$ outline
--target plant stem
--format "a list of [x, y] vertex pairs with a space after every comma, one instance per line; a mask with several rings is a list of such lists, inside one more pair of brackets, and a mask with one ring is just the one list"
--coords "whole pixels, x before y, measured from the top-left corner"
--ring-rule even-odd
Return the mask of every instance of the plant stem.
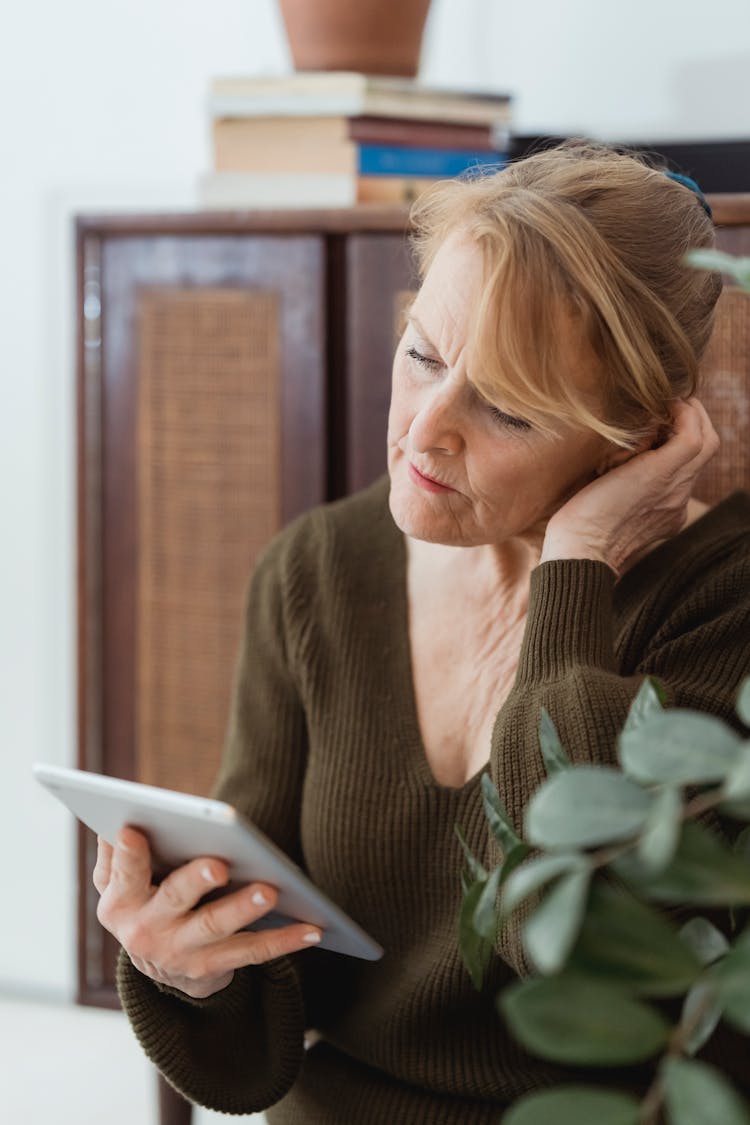
[[663, 1080], [658, 1072], [655, 1078], [640, 1106], [638, 1118], [639, 1125], [657, 1125], [659, 1112], [663, 1103]]
[[643, 1100], [639, 1109], [639, 1125], [657, 1125], [659, 1111], [664, 1101], [664, 1086], [662, 1071], [664, 1064], [667, 1059], [685, 1054], [685, 1049], [694, 1031], [714, 1001], [714, 996], [709, 992], [693, 1011], [688, 1019], [683, 1020], [674, 1028], [669, 1040], [667, 1050], [661, 1058], [656, 1075]]
[[683, 807], [682, 814], [682, 820], [696, 818], [702, 813], [720, 805], [724, 799], [720, 792], [713, 791], [700, 794], [693, 798]]

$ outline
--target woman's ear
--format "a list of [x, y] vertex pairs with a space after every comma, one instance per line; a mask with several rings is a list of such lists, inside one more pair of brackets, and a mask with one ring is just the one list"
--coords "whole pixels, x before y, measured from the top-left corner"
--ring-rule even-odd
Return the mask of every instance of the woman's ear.
[[659, 439], [660, 428], [655, 428], [651, 433], [641, 438], [635, 449], [630, 450], [611, 444], [596, 467], [596, 472], [599, 477], [607, 472], [627, 462], [637, 455], [655, 447]]

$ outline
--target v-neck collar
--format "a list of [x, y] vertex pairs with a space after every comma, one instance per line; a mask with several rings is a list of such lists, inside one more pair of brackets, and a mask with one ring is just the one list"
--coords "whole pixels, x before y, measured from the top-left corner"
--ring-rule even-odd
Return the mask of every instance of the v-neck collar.
[[489, 769], [489, 745], [488, 760], [461, 786], [446, 785], [438, 781], [431, 769], [419, 722], [409, 628], [408, 571], [408, 557], [406, 536], [396, 524], [390, 512], [389, 501], [390, 482], [387, 474], [380, 482], [387, 528], [383, 541], [382, 565], [392, 571], [394, 581], [388, 585], [393, 594], [386, 603], [386, 611], [380, 619], [384, 645], [392, 654], [388, 674], [392, 680], [391, 697], [400, 703], [394, 710], [394, 719], [398, 727], [395, 737], [401, 749], [405, 767], [418, 782], [442, 793], [462, 797], [478, 789], [482, 774]]
[[[408, 574], [408, 555], [405, 535], [394, 521], [389, 508], [390, 479], [386, 473], [379, 483], [388, 531], [386, 538], [384, 564], [394, 568], [393, 599], [387, 603], [388, 610], [381, 619], [388, 646], [395, 657], [390, 663], [393, 680], [393, 698], [401, 701], [395, 712], [398, 723], [398, 743], [408, 751], [407, 763], [414, 776], [424, 784], [442, 792], [464, 795], [478, 788], [482, 776], [489, 768], [489, 759], [461, 786], [443, 785], [434, 775], [430, 766], [419, 723], [409, 629]], [[658, 546], [632, 567], [615, 585], [615, 598], [618, 605], [637, 597], [640, 589], [652, 583], [656, 574], [663, 573], [706, 543], [725, 542], [750, 529], [750, 493], [738, 489], [711, 508], [681, 532]]]

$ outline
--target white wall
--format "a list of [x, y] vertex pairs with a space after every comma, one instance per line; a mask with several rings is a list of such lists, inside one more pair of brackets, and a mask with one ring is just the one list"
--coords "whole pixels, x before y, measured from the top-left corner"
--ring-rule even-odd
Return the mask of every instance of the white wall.
[[[291, 63], [273, 0], [107, 0], [68, 0], [64, 3], [15, 4], [0, 36], [0, 320], [2, 347], [0, 366], [0, 574], [3, 608], [0, 636], [0, 753], [4, 770], [0, 840], [3, 875], [3, 920], [0, 929], [0, 989], [68, 998], [75, 991], [74, 838], [72, 819], [30, 780], [33, 760], [75, 764], [75, 451], [72, 216], [76, 211], [185, 208], [193, 205], [195, 177], [209, 166], [208, 131], [202, 105], [212, 75], [287, 70]], [[750, 11], [747, 0], [714, 0], [709, 9], [693, 0], [633, 0], [626, 6], [583, 0], [544, 0], [524, 6], [489, 0], [435, 0], [426, 35], [422, 79], [462, 87], [487, 86], [515, 93], [517, 132], [584, 132], [610, 140], [741, 137], [750, 135]]]
[[516, 132], [582, 133], [610, 141], [731, 138], [750, 139], [750, 5], [747, 0], [630, 0], [629, 4], [584, 0], [540, 0], [520, 5], [501, 0], [445, 0], [432, 11], [422, 76], [461, 86], [488, 84], [515, 94]]
[[273, 0], [156, 0], [70, 0], [65, 4], [15, 5], [13, 34], [0, 36], [0, 224], [0, 316], [3, 350], [0, 366], [0, 412], [2, 468], [0, 475], [2, 627], [0, 631], [0, 751], [6, 775], [0, 820], [0, 854], [3, 858], [3, 920], [0, 929], [0, 989], [70, 997], [75, 990], [75, 920], [74, 821], [30, 777], [34, 759], [75, 765], [75, 404], [73, 215], [76, 211], [187, 208], [193, 204], [195, 175], [208, 166], [208, 135], [203, 106], [209, 76], [222, 73], [287, 69], [289, 57]]

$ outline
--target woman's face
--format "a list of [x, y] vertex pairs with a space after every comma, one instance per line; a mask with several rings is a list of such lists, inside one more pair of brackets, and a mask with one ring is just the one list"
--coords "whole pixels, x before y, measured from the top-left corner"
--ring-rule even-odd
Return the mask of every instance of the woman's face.
[[[395, 354], [388, 428], [388, 468], [391, 480], [390, 509], [397, 526], [412, 538], [451, 545], [499, 544], [515, 536], [539, 537], [547, 520], [573, 494], [593, 479], [608, 443], [599, 435], [560, 429], [557, 440], [522, 425], [481, 398], [466, 376], [466, 337], [469, 314], [478, 299], [482, 280], [481, 249], [465, 236], [454, 234], [440, 247], [410, 312], [409, 322]], [[574, 340], [561, 331], [561, 361], [575, 367]], [[414, 470], [448, 486], [450, 490], [433, 490]]]

